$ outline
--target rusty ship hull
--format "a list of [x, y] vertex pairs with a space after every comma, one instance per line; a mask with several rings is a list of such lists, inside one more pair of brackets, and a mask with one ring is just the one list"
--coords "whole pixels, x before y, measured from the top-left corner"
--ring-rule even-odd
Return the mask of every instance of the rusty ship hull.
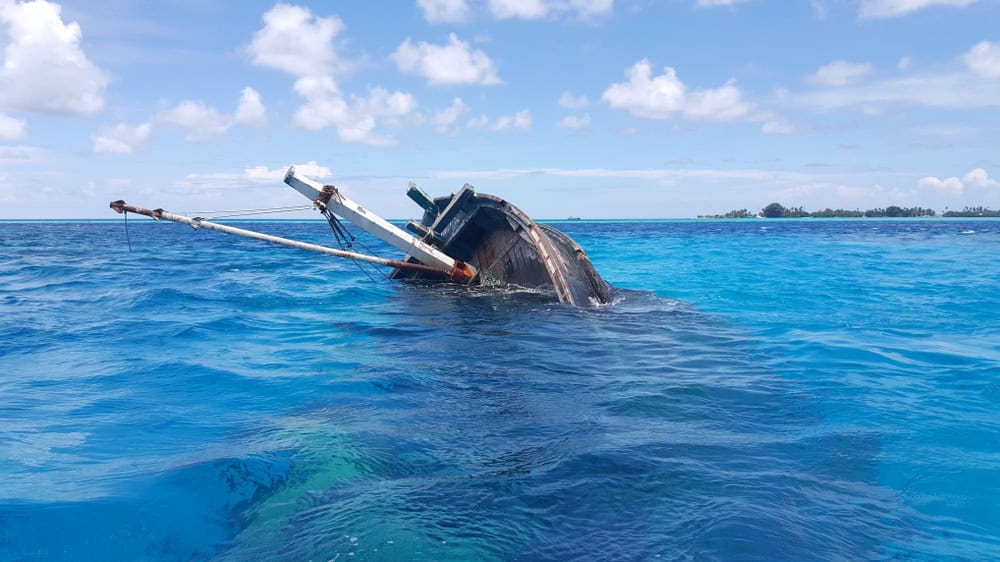
[[[610, 287], [598, 274], [584, 250], [568, 236], [552, 226], [536, 223], [522, 210], [497, 196], [479, 193], [467, 184], [457, 193], [432, 200], [416, 187], [411, 185], [408, 195], [425, 210], [421, 221], [410, 221], [406, 227], [422, 240], [456, 259], [471, 265], [478, 271], [478, 283], [485, 285], [510, 285], [553, 292], [560, 302], [577, 306], [591, 306], [609, 303]], [[427, 274], [409, 269], [396, 269], [392, 275], [397, 278], [426, 278]]]

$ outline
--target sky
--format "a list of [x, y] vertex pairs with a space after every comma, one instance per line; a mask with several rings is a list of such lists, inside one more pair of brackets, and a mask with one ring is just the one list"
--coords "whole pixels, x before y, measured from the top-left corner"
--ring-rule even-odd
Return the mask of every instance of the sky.
[[[112, 199], [182, 213], [301, 205], [309, 202], [281, 182], [287, 167], [342, 189], [348, 196], [387, 218], [418, 217], [421, 211], [404, 194], [411, 180], [434, 197], [457, 191], [465, 183], [505, 198], [537, 219], [690, 217], [742, 208], [756, 211], [773, 201], [809, 209], [920, 206], [941, 210], [1000, 203], [1000, 0], [417, 0], [294, 2], [195, 0], [68, 0], [64, 2], [0, 0], [0, 218], [117, 218], [107, 205]], [[313, 217], [315, 211], [302, 211], [285, 217]]]

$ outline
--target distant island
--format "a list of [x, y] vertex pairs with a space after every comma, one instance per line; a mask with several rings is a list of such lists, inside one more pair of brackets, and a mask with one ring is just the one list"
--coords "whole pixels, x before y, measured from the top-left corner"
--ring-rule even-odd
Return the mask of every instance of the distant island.
[[[716, 218], [729, 219], [752, 218], [850, 218], [877, 217], [893, 218], [916, 217], [938, 217], [936, 210], [919, 207], [905, 207], [891, 206], [866, 210], [825, 209], [820, 211], [807, 211], [802, 207], [786, 207], [776, 202], [766, 206], [758, 213], [752, 213], [745, 209], [732, 210], [724, 214], [708, 215], [698, 215], [698, 218]], [[981, 206], [966, 207], [961, 211], [947, 210], [939, 216], [950, 218], [955, 217], [1000, 217], [1000, 211]]]

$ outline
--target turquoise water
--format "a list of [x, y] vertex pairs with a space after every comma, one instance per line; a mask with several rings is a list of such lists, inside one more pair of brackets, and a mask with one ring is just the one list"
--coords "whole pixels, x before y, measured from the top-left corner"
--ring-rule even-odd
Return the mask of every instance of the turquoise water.
[[[587, 249], [599, 271], [619, 289], [616, 305], [587, 311], [560, 306], [544, 295], [393, 283], [344, 261], [176, 225], [130, 220], [131, 254], [121, 223], [0, 223], [0, 560], [658, 559], [662, 560], [1000, 560], [1000, 220], [563, 222], [558, 225]], [[255, 229], [321, 243], [333, 242], [322, 222], [253, 223]], [[364, 240], [383, 254], [396, 255], [374, 240]]]

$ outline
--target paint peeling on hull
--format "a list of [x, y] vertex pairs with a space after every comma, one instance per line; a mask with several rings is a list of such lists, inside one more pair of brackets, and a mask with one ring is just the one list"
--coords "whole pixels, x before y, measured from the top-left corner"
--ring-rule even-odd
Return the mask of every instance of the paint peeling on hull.
[[[421, 222], [411, 221], [407, 228], [424, 241], [456, 259], [468, 263], [477, 269], [482, 284], [508, 284], [553, 291], [562, 303], [581, 306], [609, 303], [609, 286], [596, 271], [583, 249], [564, 233], [550, 226], [537, 224], [517, 207], [496, 196], [476, 193], [471, 186], [465, 185], [457, 194], [432, 200], [413, 185], [408, 195], [425, 209]], [[418, 271], [396, 269], [392, 275], [397, 278], [419, 278], [427, 276]]]

